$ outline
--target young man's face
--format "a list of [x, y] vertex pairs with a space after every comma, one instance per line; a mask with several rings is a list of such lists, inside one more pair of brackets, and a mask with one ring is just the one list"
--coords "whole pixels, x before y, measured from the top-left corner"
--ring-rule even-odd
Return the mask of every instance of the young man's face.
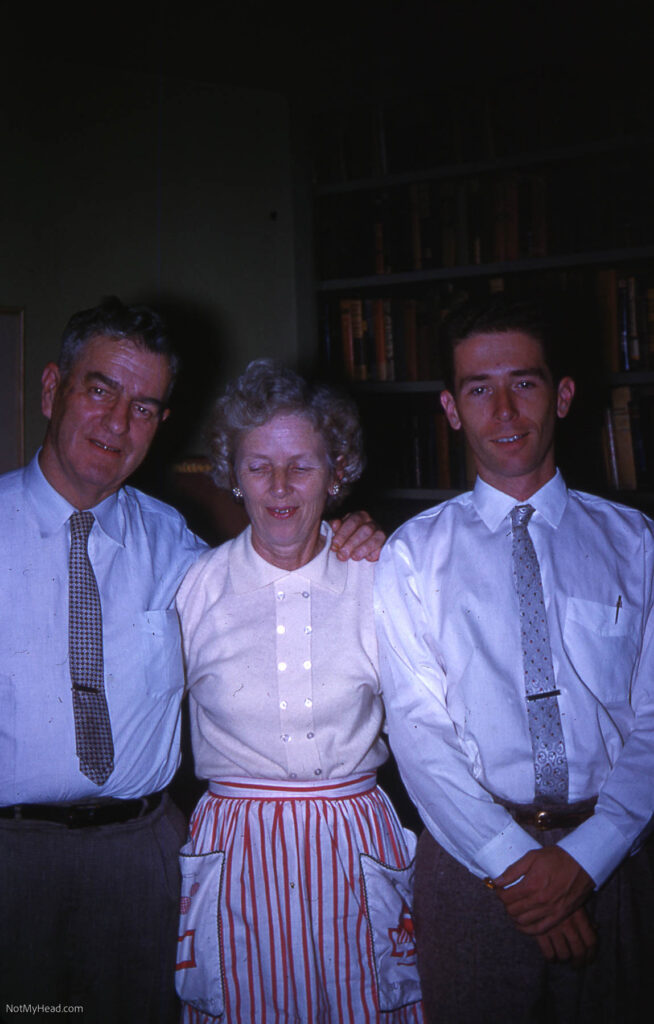
[[54, 362], [47, 365], [42, 376], [42, 410], [49, 423], [40, 459], [40, 465], [47, 479], [71, 504], [80, 509], [90, 508], [118, 489], [144, 459], [160, 423], [168, 414], [166, 402], [171, 376], [168, 358], [143, 348], [128, 340], [99, 335], [88, 341], [65, 379]]
[[449, 422], [454, 429], [463, 429], [474, 456], [478, 474], [486, 482], [520, 501], [526, 500], [550, 479], [555, 473], [554, 444], [555, 420], [567, 415], [574, 393], [574, 382], [568, 377], [562, 379], [556, 388], [545, 361], [541, 345], [536, 339], [520, 331], [476, 334], [459, 343], [454, 352], [454, 391], [441, 393], [441, 401]]

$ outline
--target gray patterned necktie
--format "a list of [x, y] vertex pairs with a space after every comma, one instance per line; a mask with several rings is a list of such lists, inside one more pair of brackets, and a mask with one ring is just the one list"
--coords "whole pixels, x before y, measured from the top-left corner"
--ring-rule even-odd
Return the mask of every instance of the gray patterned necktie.
[[72, 685], [77, 754], [80, 764], [80, 771], [98, 785], [102, 785], [114, 770], [114, 752], [110, 721], [104, 687], [103, 642], [101, 607], [97, 584], [87, 551], [87, 541], [95, 518], [90, 511], [75, 512], [70, 518], [71, 540], [69, 567], [69, 656]]
[[555, 686], [548, 626], [545, 610], [539, 563], [527, 526], [534, 509], [528, 504], [511, 509], [513, 574], [519, 602], [524, 676], [528, 719], [532, 745], [536, 781], [535, 794], [538, 801], [551, 804], [566, 804], [568, 796], [568, 767], [557, 696], [560, 692]]

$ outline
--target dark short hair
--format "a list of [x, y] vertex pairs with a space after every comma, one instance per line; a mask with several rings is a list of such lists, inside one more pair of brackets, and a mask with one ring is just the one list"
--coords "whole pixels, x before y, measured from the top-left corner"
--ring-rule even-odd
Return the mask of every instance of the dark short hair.
[[363, 469], [362, 433], [357, 409], [352, 400], [329, 387], [309, 382], [290, 369], [269, 358], [251, 361], [243, 374], [228, 385], [223, 396], [218, 399], [207, 431], [214, 479], [219, 487], [227, 488], [231, 486], [236, 451], [240, 438], [250, 430], [263, 425], [280, 413], [292, 413], [305, 416], [324, 440], [329, 464], [333, 470], [340, 458], [342, 466], [341, 487], [337, 501], [330, 497], [327, 503], [328, 507], [338, 503], [348, 491], [351, 484], [359, 478]]
[[439, 335], [444, 379], [447, 388], [452, 390], [454, 386], [454, 351], [459, 344], [474, 335], [491, 333], [522, 332], [540, 343], [546, 365], [555, 383], [563, 376], [559, 365], [561, 325], [557, 315], [548, 311], [540, 303], [529, 300], [512, 300], [502, 296], [496, 296], [480, 301], [467, 301], [453, 308], [443, 321]]
[[146, 350], [165, 357], [169, 363], [171, 379], [166, 398], [170, 395], [179, 365], [179, 360], [169, 336], [164, 321], [156, 311], [145, 305], [125, 306], [115, 295], [104, 299], [99, 305], [73, 314], [63, 332], [58, 362], [59, 370], [65, 379], [88, 342], [101, 334], [116, 339], [125, 339]]

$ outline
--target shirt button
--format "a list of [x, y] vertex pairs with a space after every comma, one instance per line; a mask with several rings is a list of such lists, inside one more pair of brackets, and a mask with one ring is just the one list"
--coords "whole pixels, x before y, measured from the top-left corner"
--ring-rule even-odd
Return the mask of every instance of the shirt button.
[[305, 591], [302, 593], [303, 598], [309, 598], [310, 595], [309, 592]]
[[315, 734], [312, 732], [308, 732], [307, 734], [307, 738], [309, 739], [313, 739]]
[[284, 634], [287, 628], [283, 625], [278, 625], [276, 628], [277, 633], [280, 634]]
[[297, 773], [293, 772], [291, 772], [289, 777], [293, 779], [297, 778]]
[[318, 768], [314, 771], [314, 775], [319, 776], [322, 774], [322, 770]]
[[304, 633], [307, 634], [307, 635], [312, 633], [312, 627], [309, 625], [308, 625], [304, 627]]
[[292, 737], [288, 734], [282, 734], [281, 737], [282, 741], [286, 743], [290, 742], [291, 738]]
[[285, 671], [287, 667], [287, 663], [280, 661], [277, 666], [279, 671]]
[[282, 710], [286, 710], [287, 706], [287, 702], [286, 700], [282, 700], [279, 705]]
[[309, 670], [311, 667], [311, 662], [310, 660], [306, 660], [303, 664], [304, 669]]
[[307, 707], [311, 707], [313, 702], [311, 698], [307, 697], [304, 702], [305, 706]]
[[278, 591], [276, 595], [278, 601], [279, 600], [283, 600], [286, 594], [282, 591]]

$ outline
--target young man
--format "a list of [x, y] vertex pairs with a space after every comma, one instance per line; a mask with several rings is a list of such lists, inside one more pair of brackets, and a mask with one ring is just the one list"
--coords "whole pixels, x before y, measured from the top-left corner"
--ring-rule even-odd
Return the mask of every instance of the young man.
[[496, 301], [462, 308], [445, 325], [454, 373], [441, 401], [452, 429], [464, 431], [479, 474], [473, 490], [418, 516], [399, 529], [383, 550], [377, 577], [377, 608], [384, 691], [391, 743], [406, 784], [427, 828], [420, 839], [416, 877], [416, 924], [423, 993], [430, 1019], [455, 1024], [531, 1021], [637, 1021], [654, 951], [654, 892], [651, 842], [645, 841], [654, 811], [654, 523], [636, 511], [566, 488], [554, 460], [555, 421], [568, 415], [575, 382], [551, 374], [549, 326], [532, 307]]
[[[168, 1024], [178, 1018], [174, 979], [179, 889], [177, 854], [185, 836], [185, 821], [164, 792], [179, 764], [179, 728], [184, 679], [174, 595], [187, 569], [205, 547], [175, 510], [124, 484], [146, 455], [160, 423], [165, 419], [177, 361], [159, 316], [147, 307], [129, 307], [113, 299], [72, 316], [64, 334], [59, 364], [48, 363], [42, 375], [42, 411], [49, 422], [43, 446], [27, 467], [0, 478], [0, 584], [2, 588], [0, 713], [0, 1006], [42, 1006], [38, 1019], [81, 1005], [92, 1024]], [[381, 536], [358, 516], [346, 523], [340, 554], [347, 556], [362, 541], [356, 556], [373, 556]]]

